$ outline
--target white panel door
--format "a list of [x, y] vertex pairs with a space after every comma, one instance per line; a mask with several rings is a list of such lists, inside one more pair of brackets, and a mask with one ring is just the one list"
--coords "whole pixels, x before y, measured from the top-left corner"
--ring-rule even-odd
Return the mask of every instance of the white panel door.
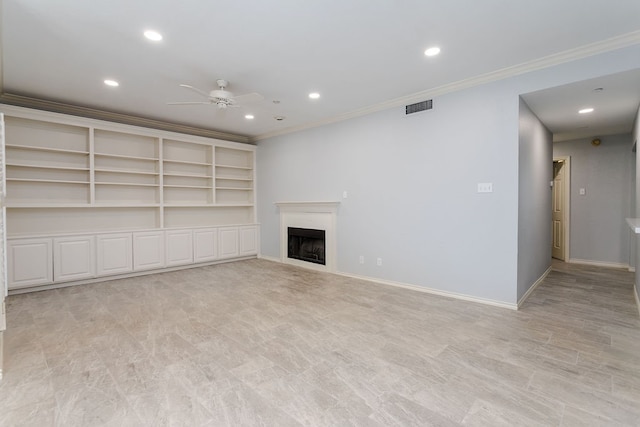
[[53, 282], [53, 268], [52, 239], [21, 239], [11, 240], [7, 242], [8, 267], [8, 289], [14, 289], [38, 285], [48, 284]]
[[164, 239], [164, 232], [160, 231], [155, 231], [151, 232], [141, 232], [133, 233], [133, 265], [134, 271], [162, 268], [165, 264]]
[[97, 235], [97, 276], [101, 276], [127, 273], [133, 271], [132, 242], [132, 233], [116, 233], [116, 234]]
[[189, 264], [194, 262], [193, 253], [193, 235], [191, 230], [172, 230], [170, 231], [166, 231], [166, 266], [172, 266]]
[[253, 255], [257, 254], [257, 226], [246, 226], [239, 228], [239, 254], [242, 256]]
[[75, 236], [69, 237], [53, 238], [53, 245], [54, 273], [54, 281], [58, 282], [85, 279], [95, 277], [95, 236]]
[[219, 228], [219, 258], [230, 258], [239, 256], [238, 237], [238, 227], [230, 227], [226, 228]]
[[195, 263], [212, 261], [218, 258], [218, 228], [209, 228], [207, 229], [198, 229], [193, 231], [194, 247], [194, 259]]

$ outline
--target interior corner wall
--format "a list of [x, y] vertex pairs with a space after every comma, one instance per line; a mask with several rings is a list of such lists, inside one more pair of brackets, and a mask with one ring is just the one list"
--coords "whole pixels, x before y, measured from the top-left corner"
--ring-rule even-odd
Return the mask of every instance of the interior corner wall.
[[[602, 143], [598, 146], [593, 146], [589, 138], [554, 143], [553, 151], [555, 156], [571, 156], [570, 233], [570, 261], [587, 261], [605, 263], [623, 266], [629, 266], [629, 228], [624, 218], [629, 217], [632, 210], [631, 201], [631, 171], [632, 167], [630, 146], [631, 134], [600, 137]], [[580, 195], [580, 189], [584, 189], [586, 194]]]
[[[408, 284], [515, 305], [518, 300], [518, 268], [518, 241], [519, 205], [519, 151], [519, 95], [534, 91], [640, 67], [640, 46], [633, 46], [435, 97], [432, 110], [406, 116], [402, 107], [262, 140], [257, 143], [257, 210], [261, 231], [261, 255], [279, 259], [279, 216], [275, 201], [339, 201], [337, 270], [342, 273]], [[477, 193], [477, 184], [493, 182], [493, 193]], [[528, 275], [522, 273], [524, 290]], [[377, 266], [375, 260], [382, 257], [382, 266]], [[539, 212], [551, 212], [543, 205]], [[348, 192], [348, 198], [342, 199], [343, 190]], [[366, 261], [359, 264], [361, 254]]]
[[553, 178], [552, 134], [531, 110], [520, 97], [519, 110], [519, 151], [518, 230], [518, 272], [517, 295], [519, 301], [526, 293], [545, 273], [551, 265], [551, 228], [552, 218], [551, 191], [550, 182]]

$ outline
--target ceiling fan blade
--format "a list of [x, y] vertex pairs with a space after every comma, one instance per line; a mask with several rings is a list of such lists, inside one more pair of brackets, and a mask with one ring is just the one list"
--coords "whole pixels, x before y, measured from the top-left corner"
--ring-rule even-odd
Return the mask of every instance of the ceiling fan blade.
[[212, 104], [212, 102], [210, 101], [187, 101], [185, 102], [167, 102], [167, 105], [197, 105], [206, 104], [204, 105]]
[[180, 86], [189, 89], [199, 94], [208, 98], [210, 97], [209, 93], [203, 91], [190, 85], [182, 84], [178, 85]]
[[258, 93], [253, 92], [255, 93], [251, 93], [235, 96], [232, 98], [235, 102], [240, 103], [251, 103], [258, 102], [264, 99], [264, 98], [265, 97]]

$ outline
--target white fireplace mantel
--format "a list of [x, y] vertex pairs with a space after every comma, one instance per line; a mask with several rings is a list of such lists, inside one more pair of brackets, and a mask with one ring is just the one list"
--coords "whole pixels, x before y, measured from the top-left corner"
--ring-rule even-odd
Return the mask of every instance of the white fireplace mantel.
[[[340, 202], [336, 201], [293, 201], [291, 202], [276, 202], [275, 205], [279, 208], [280, 214], [280, 259], [284, 263], [322, 271], [331, 272], [336, 272], [337, 254], [337, 212]], [[314, 229], [325, 230], [325, 265], [315, 264], [294, 259], [288, 258], [288, 245], [287, 228], [289, 227], [311, 228]]]
[[332, 212], [336, 211], [338, 206], [341, 203], [338, 201], [322, 201], [318, 202], [310, 201], [292, 201], [288, 202], [275, 202], [275, 205], [280, 208], [282, 213], [282, 209], [288, 210], [314, 212]]

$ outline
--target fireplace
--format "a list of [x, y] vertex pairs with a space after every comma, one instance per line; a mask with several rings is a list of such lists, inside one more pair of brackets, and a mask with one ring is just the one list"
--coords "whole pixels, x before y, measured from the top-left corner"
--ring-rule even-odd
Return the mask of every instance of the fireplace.
[[[336, 234], [337, 228], [337, 214], [339, 202], [330, 201], [326, 202], [276, 202], [280, 215], [280, 258], [281, 262], [305, 268], [326, 272], [335, 272], [337, 261], [337, 238]], [[292, 230], [294, 237], [289, 236]]]
[[325, 230], [309, 229], [307, 228], [287, 227], [288, 243], [288, 258], [292, 258], [317, 264], [325, 265]]

